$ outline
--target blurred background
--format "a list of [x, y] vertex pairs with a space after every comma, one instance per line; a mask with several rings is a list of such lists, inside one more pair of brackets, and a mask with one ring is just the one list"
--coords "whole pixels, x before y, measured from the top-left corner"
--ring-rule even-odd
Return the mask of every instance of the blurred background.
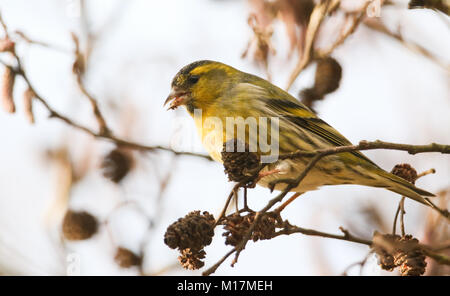
[[[133, 0], [63, 0], [0, 0], [0, 12], [15, 44], [15, 50], [36, 92], [52, 107], [75, 122], [96, 130], [97, 122], [77, 80], [80, 76], [85, 89], [96, 99], [109, 128], [118, 137], [146, 145], [159, 145], [180, 151], [205, 153], [195, 132], [193, 122], [184, 109], [167, 112], [162, 105], [169, 92], [171, 80], [182, 66], [200, 59], [216, 60], [266, 78], [284, 89], [301, 54], [308, 14], [300, 10], [307, 1], [181, 0], [155, 1]], [[233, 184], [227, 181], [222, 165], [199, 157], [174, 154], [165, 150], [145, 151], [118, 149], [109, 141], [98, 139], [57, 119], [49, 118], [48, 111], [36, 99], [33, 104], [34, 124], [30, 124], [27, 103], [21, 98], [27, 84], [18, 76], [14, 84], [15, 114], [0, 113], [0, 274], [29, 275], [138, 275], [199, 275], [201, 271], [184, 270], [178, 263], [178, 253], [164, 245], [164, 233], [168, 225], [195, 209], [218, 215]], [[321, 118], [333, 126], [354, 143], [364, 140], [380, 140], [409, 144], [450, 143], [450, 18], [442, 12], [430, 9], [408, 9], [408, 1], [389, 1], [379, 10], [365, 15], [353, 33], [331, 53], [342, 69], [339, 88], [311, 105]], [[364, 259], [369, 251], [366, 246], [299, 234], [248, 244], [234, 269], [228, 260], [216, 271], [216, 275], [287, 275], [394, 274], [381, 271], [373, 254], [362, 268], [349, 266]], [[285, 210], [283, 216], [293, 224], [326, 232], [339, 233], [339, 225], [361, 237], [371, 238], [373, 231], [390, 232], [400, 196], [382, 189], [344, 185], [324, 188], [304, 195]], [[389, 150], [377, 150], [364, 153], [388, 172], [398, 163], [410, 163], [419, 173], [434, 168], [437, 172], [417, 180], [418, 187], [439, 194], [438, 204], [447, 208], [450, 197], [450, 157], [438, 153], [410, 154]], [[448, 225], [422, 205], [406, 200], [405, 229], [425, 243], [442, 242], [450, 238]], [[348, 0], [322, 26], [316, 46], [327, 49], [366, 1]], [[86, 212], [93, 220], [83, 220], [91, 234], [68, 233], [62, 226], [68, 210], [74, 213]], [[311, 63], [299, 76], [289, 90], [293, 96], [306, 100], [299, 92], [314, 85], [316, 63]], [[206, 250], [205, 268], [211, 266], [229, 250], [219, 230]], [[266, 189], [258, 187], [249, 191], [249, 204], [254, 209], [260, 209], [273, 195]], [[449, 272], [428, 261], [428, 274], [445, 274]], [[15, 65], [9, 52], [1, 52], [0, 57], [4, 63]], [[81, 58], [76, 58], [76, 39]], [[73, 66], [80, 59], [84, 65]]]

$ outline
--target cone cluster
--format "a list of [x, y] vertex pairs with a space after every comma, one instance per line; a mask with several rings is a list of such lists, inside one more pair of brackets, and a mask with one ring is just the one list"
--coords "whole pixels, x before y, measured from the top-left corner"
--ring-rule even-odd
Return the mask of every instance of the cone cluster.
[[211, 243], [214, 233], [215, 220], [213, 216], [207, 212], [193, 211], [184, 217], [179, 219], [168, 227], [164, 237], [164, 241], [166, 245], [173, 249], [178, 249], [180, 252], [179, 260], [182, 266], [187, 269], [200, 269], [204, 264], [203, 260], [206, 254], [203, 248]]
[[[224, 143], [223, 149], [221, 154], [225, 172], [228, 176], [229, 181], [241, 182], [246, 183], [251, 183], [256, 177], [258, 170], [260, 166], [260, 157], [257, 153], [253, 152], [249, 152], [249, 147], [246, 143], [242, 145], [236, 138]], [[241, 145], [245, 148], [243, 152], [239, 152], [238, 148], [242, 146]], [[232, 148], [229, 152], [231, 146]]]

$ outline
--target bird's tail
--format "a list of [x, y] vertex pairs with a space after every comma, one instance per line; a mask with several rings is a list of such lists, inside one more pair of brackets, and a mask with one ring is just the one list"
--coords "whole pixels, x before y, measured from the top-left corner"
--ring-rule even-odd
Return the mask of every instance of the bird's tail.
[[412, 199], [428, 206], [431, 206], [425, 197], [432, 197], [436, 195], [422, 189], [418, 188], [412, 184], [405, 180], [395, 175], [380, 169], [378, 175], [382, 177], [384, 181], [382, 186], [389, 190], [397, 193], [401, 195]]

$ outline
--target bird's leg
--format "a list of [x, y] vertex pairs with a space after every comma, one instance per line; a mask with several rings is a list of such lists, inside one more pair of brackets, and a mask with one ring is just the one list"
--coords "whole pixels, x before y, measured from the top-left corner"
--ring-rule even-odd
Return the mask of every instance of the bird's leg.
[[282, 170], [278, 169], [272, 169], [274, 170], [270, 170], [265, 172], [260, 172], [258, 175], [258, 177], [256, 183], [261, 179], [267, 176], [275, 174], [280, 172]]
[[243, 210], [246, 211], [250, 210], [249, 209], [247, 199], [247, 187], [244, 187], [244, 206]]
[[273, 211], [278, 214], [287, 206], [291, 203], [298, 197], [303, 193], [301, 192], [296, 192], [286, 201], [276, 209]]
[[273, 192], [275, 188], [275, 186], [281, 183], [287, 184], [289, 185], [296, 186], [298, 182], [294, 179], [284, 178], [286, 179], [277, 179], [272, 181], [268, 184], [268, 188], [269, 188], [271, 192]]
[[239, 188], [235, 188], [237, 187], [233, 188], [234, 193], [235, 205], [235, 209], [236, 213], [239, 213], [239, 205], [238, 201], [239, 199], [238, 195], [239, 191]]

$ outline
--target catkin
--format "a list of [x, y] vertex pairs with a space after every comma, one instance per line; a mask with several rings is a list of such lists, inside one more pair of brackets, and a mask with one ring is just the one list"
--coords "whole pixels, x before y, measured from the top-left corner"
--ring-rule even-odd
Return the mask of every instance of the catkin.
[[8, 113], [15, 113], [15, 106], [13, 98], [13, 91], [15, 78], [15, 74], [12, 68], [8, 66], [7, 66], [3, 75], [2, 83], [1, 88], [1, 98], [3, 110]]
[[27, 119], [31, 124], [34, 124], [35, 120], [34, 118], [32, 102], [35, 96], [35, 94], [33, 90], [31, 88], [27, 88], [23, 95], [24, 112]]
[[15, 43], [9, 39], [5, 38], [7, 39], [4, 39], [0, 40], [0, 52], [14, 52], [15, 48]]

